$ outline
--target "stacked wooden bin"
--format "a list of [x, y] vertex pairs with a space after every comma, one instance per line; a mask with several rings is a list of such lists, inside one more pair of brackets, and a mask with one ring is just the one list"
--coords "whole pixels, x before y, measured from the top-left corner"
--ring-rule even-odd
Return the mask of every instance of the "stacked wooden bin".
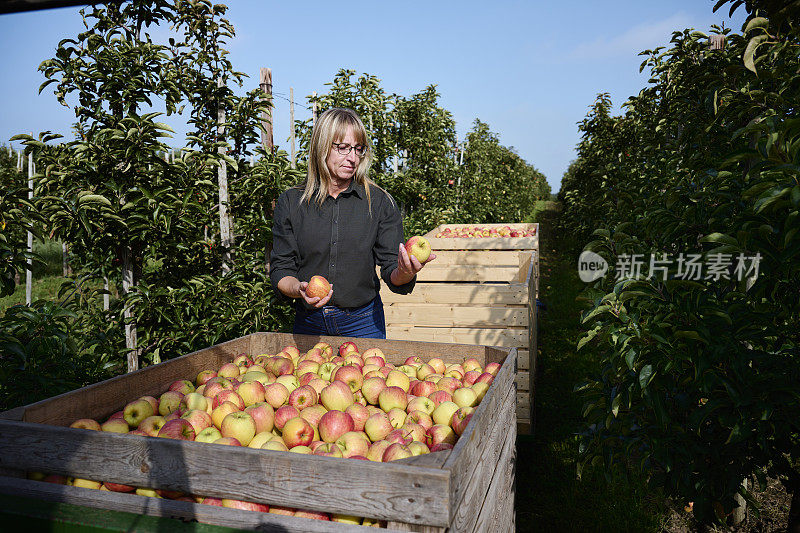
[[411, 295], [397, 295], [388, 291], [381, 291], [387, 326], [387, 338], [421, 341], [487, 345], [517, 349], [517, 419], [521, 433], [532, 430], [532, 412], [537, 350], [536, 298], [538, 293], [539, 263], [538, 224], [480, 224], [482, 228], [503, 227], [536, 232], [534, 236], [522, 237], [447, 238], [437, 237], [446, 229], [464, 228], [469, 225], [441, 225], [425, 235], [437, 257], [419, 273], [415, 289]]
[[[381, 519], [387, 522], [390, 531], [463, 532], [514, 531], [514, 491], [516, 387], [514, 381], [517, 358], [516, 349], [433, 343], [256, 333], [41, 402], [0, 413], [0, 493], [10, 495], [146, 515], [246, 529], [292, 532], [372, 531], [358, 526], [127, 494], [45, 483], [24, 478], [27, 472], [36, 471], [220, 498], [225, 497], [274, 505]], [[355, 340], [361, 348], [380, 347], [389, 361], [399, 365], [411, 354], [426, 359], [437, 357], [450, 364], [474, 356], [483, 365], [492, 361], [503, 364], [454, 449], [387, 463], [342, 459], [69, 428], [65, 426], [82, 417], [104, 419], [138, 397], [162, 394], [173, 380], [194, 379], [201, 370], [216, 368], [240, 354], [273, 354], [290, 344], [305, 352], [320, 340], [336, 346], [347, 340]], [[169, 523], [161, 523], [157, 529], [169, 530]]]

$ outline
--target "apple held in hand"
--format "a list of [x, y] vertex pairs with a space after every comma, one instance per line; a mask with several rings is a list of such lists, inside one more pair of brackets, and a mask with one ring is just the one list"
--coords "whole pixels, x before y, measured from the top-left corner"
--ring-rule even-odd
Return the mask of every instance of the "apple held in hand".
[[424, 264], [430, 256], [431, 252], [431, 247], [429, 241], [423, 237], [419, 236], [413, 236], [405, 244], [406, 251], [411, 255], [415, 256], [419, 261], [419, 262]]
[[306, 290], [306, 294], [311, 298], [317, 297], [321, 299], [328, 295], [331, 289], [331, 285], [324, 276], [314, 275], [309, 281]]

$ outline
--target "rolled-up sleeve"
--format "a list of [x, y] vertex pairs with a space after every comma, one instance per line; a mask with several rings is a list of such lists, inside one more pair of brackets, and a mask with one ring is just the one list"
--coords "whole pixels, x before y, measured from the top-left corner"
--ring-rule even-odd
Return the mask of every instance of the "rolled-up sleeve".
[[277, 288], [278, 283], [283, 277], [290, 276], [297, 277], [298, 273], [300, 255], [296, 237], [294, 233], [291, 218], [291, 207], [289, 203], [288, 195], [284, 193], [278, 199], [274, 213], [272, 236], [273, 236], [273, 246], [270, 256], [270, 277], [273, 287]]
[[382, 201], [378, 214], [378, 228], [374, 251], [376, 264], [380, 267], [381, 277], [391, 291], [400, 294], [410, 294], [415, 286], [416, 276], [408, 283], [398, 286], [391, 283], [391, 274], [397, 267], [398, 246], [406, 240], [404, 240], [402, 220], [398, 206], [387, 192]]

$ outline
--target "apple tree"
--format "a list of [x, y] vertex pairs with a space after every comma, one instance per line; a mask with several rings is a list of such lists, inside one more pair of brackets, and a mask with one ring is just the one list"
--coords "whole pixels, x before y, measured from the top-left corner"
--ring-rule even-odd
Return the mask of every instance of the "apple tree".
[[[800, 400], [796, 385], [800, 372], [800, 340], [796, 326], [800, 317], [800, 242], [795, 222], [800, 201], [796, 178], [800, 132], [795, 110], [800, 62], [796, 52], [800, 40], [791, 8], [763, 1], [746, 4], [750, 16], [742, 34], [712, 28], [726, 39], [723, 47], [709, 47], [707, 34], [688, 30], [674, 32], [669, 49], [647, 51], [643, 68], [650, 68], [650, 85], [626, 103], [623, 116], [609, 117], [609, 101], [602, 94], [581, 127], [583, 138], [560, 193], [569, 230], [594, 237], [585, 248], [601, 254], [612, 266], [611, 274], [593, 284], [586, 293], [591, 305], [582, 318], [587, 330], [578, 347], [591, 343], [603, 354], [602, 366], [578, 388], [585, 396], [586, 425], [580, 437], [581, 465], [603, 465], [610, 473], [618, 466], [640, 468], [672, 495], [694, 502], [694, 515], [702, 522], [724, 519], [745, 500], [754, 503], [746, 479], [764, 484], [767, 475], [780, 478], [794, 495], [790, 530], [798, 513]], [[616, 277], [634, 253], [644, 258], [672, 256], [665, 270], [652, 273], [645, 264], [640, 278]], [[680, 255], [697, 254], [704, 266], [726, 257], [728, 267], [690, 277], [677, 260]]]
[[37, 259], [35, 255], [28, 252], [27, 245], [27, 234], [29, 230], [40, 234], [41, 219], [29, 198], [29, 190], [26, 176], [19, 172], [16, 159], [3, 148], [0, 158], [0, 297], [13, 294], [16, 284], [16, 277], [26, 271], [28, 261]]

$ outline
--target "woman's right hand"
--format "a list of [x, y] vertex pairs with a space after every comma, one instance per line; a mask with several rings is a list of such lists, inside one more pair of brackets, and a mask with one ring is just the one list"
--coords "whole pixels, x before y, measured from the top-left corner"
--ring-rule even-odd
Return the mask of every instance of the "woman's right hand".
[[333, 293], [333, 285], [331, 285], [331, 288], [328, 294], [322, 298], [316, 297], [309, 297], [305, 292], [308, 286], [308, 282], [299, 282], [297, 289], [300, 296], [309, 306], [316, 308], [320, 308], [326, 305], [331, 298]]

